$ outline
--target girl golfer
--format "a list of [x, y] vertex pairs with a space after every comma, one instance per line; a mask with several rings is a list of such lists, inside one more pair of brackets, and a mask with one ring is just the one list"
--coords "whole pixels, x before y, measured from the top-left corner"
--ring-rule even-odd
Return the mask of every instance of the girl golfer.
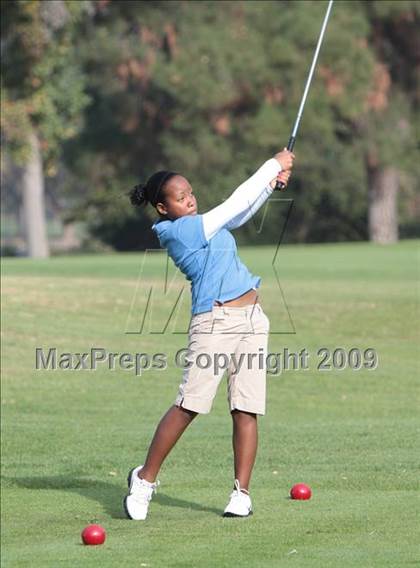
[[133, 469], [128, 476], [129, 491], [123, 503], [128, 518], [136, 520], [145, 520], [149, 504], [157, 484], [156, 479], [163, 462], [187, 427], [197, 415], [209, 413], [220, 381], [224, 373], [223, 367], [216, 373], [213, 365], [197, 365], [197, 357], [202, 353], [211, 358], [225, 354], [229, 359], [228, 374], [228, 402], [233, 422], [234, 488], [224, 512], [225, 517], [245, 517], [253, 513], [248, 489], [257, 450], [257, 415], [265, 415], [266, 358], [269, 328], [269, 321], [258, 300], [257, 290], [262, 279], [250, 273], [238, 256], [235, 240], [230, 231], [242, 225], [253, 216], [272, 193], [277, 179], [287, 185], [295, 155], [285, 149], [267, 161], [224, 202], [204, 214], [198, 214], [196, 200], [189, 181], [181, 175], [170, 171], [160, 171], [152, 175], [145, 185], [137, 185], [130, 193], [131, 203], [137, 207], [150, 202], [160, 216], [152, 227], [175, 264], [191, 282], [192, 300], [192, 317], [189, 328], [188, 360], [175, 402], [161, 419], [149, 448], [145, 463]]

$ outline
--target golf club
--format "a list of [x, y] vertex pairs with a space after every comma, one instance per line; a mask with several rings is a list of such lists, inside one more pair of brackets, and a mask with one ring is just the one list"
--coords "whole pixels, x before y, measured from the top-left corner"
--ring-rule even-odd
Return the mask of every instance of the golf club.
[[[322, 26], [320, 34], [308, 76], [295, 123], [288, 143], [287, 150], [292, 151], [296, 140], [297, 133], [304, 108], [309, 89], [317, 61], [320, 49], [334, 0], [329, 0], [327, 9]], [[275, 188], [277, 190], [283, 190], [286, 186], [281, 182], [277, 181]]]

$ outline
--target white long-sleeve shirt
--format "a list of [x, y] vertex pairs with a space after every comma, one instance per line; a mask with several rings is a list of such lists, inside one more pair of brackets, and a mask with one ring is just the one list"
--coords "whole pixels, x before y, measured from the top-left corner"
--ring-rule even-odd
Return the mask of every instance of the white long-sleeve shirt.
[[270, 183], [278, 174], [282, 169], [280, 164], [274, 157], [267, 161], [247, 180], [240, 185], [224, 202], [202, 215], [204, 233], [207, 240], [211, 239], [220, 229], [225, 228], [230, 230], [239, 227], [252, 217], [273, 192]]

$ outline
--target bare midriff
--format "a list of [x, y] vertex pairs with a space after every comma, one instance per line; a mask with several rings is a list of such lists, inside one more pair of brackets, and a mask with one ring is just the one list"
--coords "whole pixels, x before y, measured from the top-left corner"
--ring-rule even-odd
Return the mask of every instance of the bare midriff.
[[222, 306], [239, 307], [254, 304], [258, 302], [258, 295], [255, 289], [251, 289], [244, 294], [238, 297], [228, 301], [222, 302], [216, 300], [214, 303], [217, 306]]

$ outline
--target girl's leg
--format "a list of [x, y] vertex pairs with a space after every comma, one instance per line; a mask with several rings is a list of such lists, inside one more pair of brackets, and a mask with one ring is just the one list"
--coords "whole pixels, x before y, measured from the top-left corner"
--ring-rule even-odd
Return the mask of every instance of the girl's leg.
[[257, 418], [256, 414], [246, 412], [237, 410], [233, 410], [231, 413], [233, 421], [233, 442], [235, 479], [238, 479], [241, 488], [248, 490], [251, 476], [256, 456], [258, 443], [258, 437]]
[[162, 418], [156, 430], [152, 441], [150, 445], [145, 463], [140, 472], [140, 477], [145, 480], [152, 483], [156, 480], [157, 475], [164, 460], [176, 443], [182, 434], [198, 413], [176, 406], [172, 406]]

